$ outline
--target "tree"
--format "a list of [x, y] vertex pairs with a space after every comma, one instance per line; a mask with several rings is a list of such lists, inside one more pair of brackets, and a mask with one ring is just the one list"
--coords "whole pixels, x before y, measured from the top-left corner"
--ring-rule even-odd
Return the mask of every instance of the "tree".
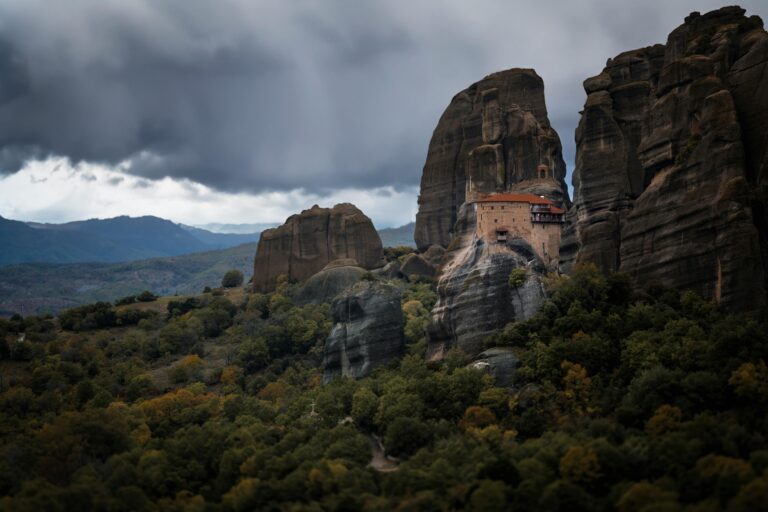
[[223, 278], [221, 283], [222, 287], [227, 288], [232, 288], [237, 287], [242, 285], [244, 281], [244, 276], [242, 272], [238, 270], [234, 269], [226, 272]]
[[238, 359], [246, 373], [251, 374], [265, 367], [270, 361], [269, 351], [266, 343], [263, 338], [255, 338], [248, 340], [241, 344], [238, 354]]
[[142, 302], [151, 302], [157, 300], [158, 296], [147, 290], [145, 290], [139, 294], [136, 298], [137, 301]]
[[352, 408], [351, 413], [353, 418], [357, 424], [368, 428], [372, 425], [374, 417], [378, 408], [378, 398], [376, 394], [367, 387], [362, 387], [354, 393], [352, 400]]
[[506, 495], [506, 487], [502, 482], [491, 480], [484, 480], [472, 494], [470, 499], [471, 511], [486, 511], [491, 512], [495, 511], [508, 510], [508, 505]]
[[569, 448], [560, 460], [559, 467], [561, 476], [578, 484], [587, 484], [598, 479], [602, 476], [597, 455], [593, 450], [576, 445]]
[[393, 455], [399, 456], [412, 454], [431, 440], [432, 434], [430, 427], [424, 422], [418, 419], [406, 416], [402, 416], [397, 418], [388, 426], [384, 444], [387, 452]]
[[524, 285], [527, 280], [527, 271], [523, 268], [515, 268], [510, 272], [508, 283], [510, 288], [516, 289]]

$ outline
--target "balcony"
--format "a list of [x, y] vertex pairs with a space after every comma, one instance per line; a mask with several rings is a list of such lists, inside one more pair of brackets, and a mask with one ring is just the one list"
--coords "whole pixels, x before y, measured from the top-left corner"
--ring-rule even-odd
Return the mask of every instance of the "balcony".
[[564, 214], [540, 213], [533, 213], [532, 216], [531, 221], [535, 223], [564, 223]]

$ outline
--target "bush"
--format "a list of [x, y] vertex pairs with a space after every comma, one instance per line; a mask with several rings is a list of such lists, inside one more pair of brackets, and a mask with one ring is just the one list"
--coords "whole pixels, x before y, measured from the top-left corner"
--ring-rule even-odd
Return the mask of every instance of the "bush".
[[142, 302], [150, 302], [154, 301], [158, 299], [158, 296], [147, 290], [141, 292], [136, 298], [137, 301]]
[[233, 269], [226, 272], [223, 278], [221, 283], [222, 287], [227, 288], [232, 288], [237, 287], [242, 285], [244, 281], [243, 273], [238, 270]]
[[524, 285], [527, 280], [527, 271], [522, 268], [517, 268], [512, 270], [510, 274], [508, 283], [510, 288], [516, 289]]
[[62, 329], [74, 331], [88, 330], [111, 327], [115, 326], [117, 318], [111, 304], [107, 302], [98, 302], [96, 303], [82, 306], [66, 310], [59, 314], [60, 325]]
[[127, 305], [134, 304], [136, 301], [136, 296], [132, 295], [128, 296], [115, 300], [114, 303], [115, 306]]

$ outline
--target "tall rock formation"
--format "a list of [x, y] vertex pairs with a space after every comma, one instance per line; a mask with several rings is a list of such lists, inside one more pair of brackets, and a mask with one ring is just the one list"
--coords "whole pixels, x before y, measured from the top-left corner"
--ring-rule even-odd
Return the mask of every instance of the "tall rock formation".
[[332, 261], [346, 258], [355, 260], [358, 265], [366, 269], [372, 269], [383, 265], [383, 251], [380, 238], [370, 219], [352, 204], [342, 203], [330, 208], [321, 208], [316, 205], [310, 209], [289, 217], [283, 225], [262, 232], [256, 253], [254, 266], [253, 289], [258, 292], [269, 292], [274, 290], [278, 276], [285, 275], [292, 281], [300, 281], [308, 278], [321, 270]]
[[[428, 327], [428, 343], [427, 358], [440, 360], [449, 348], [458, 348], [471, 356], [483, 352], [485, 339], [502, 328], [511, 321], [528, 319], [537, 312], [544, 299], [542, 277], [546, 271], [546, 267], [528, 242], [521, 239], [511, 239], [503, 243], [495, 243], [477, 237], [475, 233], [476, 218], [473, 204], [466, 203], [460, 208], [455, 238], [446, 254], [437, 287], [438, 300], [431, 312], [431, 321]], [[523, 269], [526, 273], [525, 283], [513, 289], [509, 283], [510, 274], [515, 269]]]
[[562, 158], [560, 139], [549, 123], [545, 104], [543, 81], [534, 70], [517, 68], [491, 74], [456, 95], [441, 117], [431, 139], [421, 181], [419, 208], [416, 219], [415, 240], [419, 250], [423, 251], [433, 244], [447, 247], [453, 238], [459, 209], [464, 202], [467, 177], [471, 174], [483, 179], [480, 185], [488, 192], [508, 190], [521, 183], [541, 177], [543, 170], [556, 186], [549, 186], [547, 191], [561, 194], [560, 201], [568, 201], [564, 182], [565, 166]]
[[609, 61], [601, 74], [583, 83], [588, 96], [576, 135], [577, 153], [574, 175], [574, 207], [570, 210], [561, 252], [562, 269], [567, 270], [575, 263], [591, 262], [605, 271], [623, 270], [643, 281], [656, 281], [680, 289], [691, 289], [732, 309], [756, 309], [765, 305], [768, 256], [767, 178], [768, 160], [768, 37], [758, 16], [746, 17], [740, 7], [727, 7], [702, 15], [693, 12], [668, 38], [667, 43], [620, 54]]
[[404, 318], [401, 306], [402, 291], [395, 286], [380, 282], [364, 281], [356, 284], [335, 298], [331, 309], [334, 325], [326, 341], [324, 349], [324, 366], [323, 382], [326, 383], [336, 377], [343, 377], [361, 378], [367, 376], [376, 367], [401, 357], [404, 349]]

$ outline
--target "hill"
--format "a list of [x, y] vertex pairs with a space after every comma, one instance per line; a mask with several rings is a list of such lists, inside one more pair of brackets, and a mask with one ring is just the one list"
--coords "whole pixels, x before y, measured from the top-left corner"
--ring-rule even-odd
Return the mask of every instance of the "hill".
[[212, 249], [221, 249], [259, 241], [260, 232], [241, 233], [233, 232], [214, 232], [197, 227], [179, 224], [180, 227], [199, 240], [207, 245]]
[[251, 274], [256, 245], [252, 243], [232, 248], [171, 257], [119, 263], [77, 263], [67, 264], [29, 263], [0, 267], [0, 315], [8, 315], [17, 312], [25, 315], [59, 311], [65, 308], [96, 301], [111, 301], [124, 296], [147, 290], [163, 295], [186, 294], [200, 291], [206, 286], [218, 286], [224, 273], [231, 268], [241, 270], [247, 277]]
[[258, 233], [244, 234], [233, 234], [215, 233], [206, 230], [176, 224], [171, 221], [151, 216], [137, 217], [121, 216], [109, 219], [94, 219], [58, 224], [28, 223], [0, 218], [0, 244], [3, 248], [0, 258], [0, 265], [27, 263], [64, 263], [133, 261], [158, 257], [166, 257], [231, 247], [258, 240]]
[[414, 235], [415, 223], [411, 222], [402, 226], [394, 228], [386, 228], [378, 230], [382, 243], [384, 247], [410, 246], [415, 248]]

